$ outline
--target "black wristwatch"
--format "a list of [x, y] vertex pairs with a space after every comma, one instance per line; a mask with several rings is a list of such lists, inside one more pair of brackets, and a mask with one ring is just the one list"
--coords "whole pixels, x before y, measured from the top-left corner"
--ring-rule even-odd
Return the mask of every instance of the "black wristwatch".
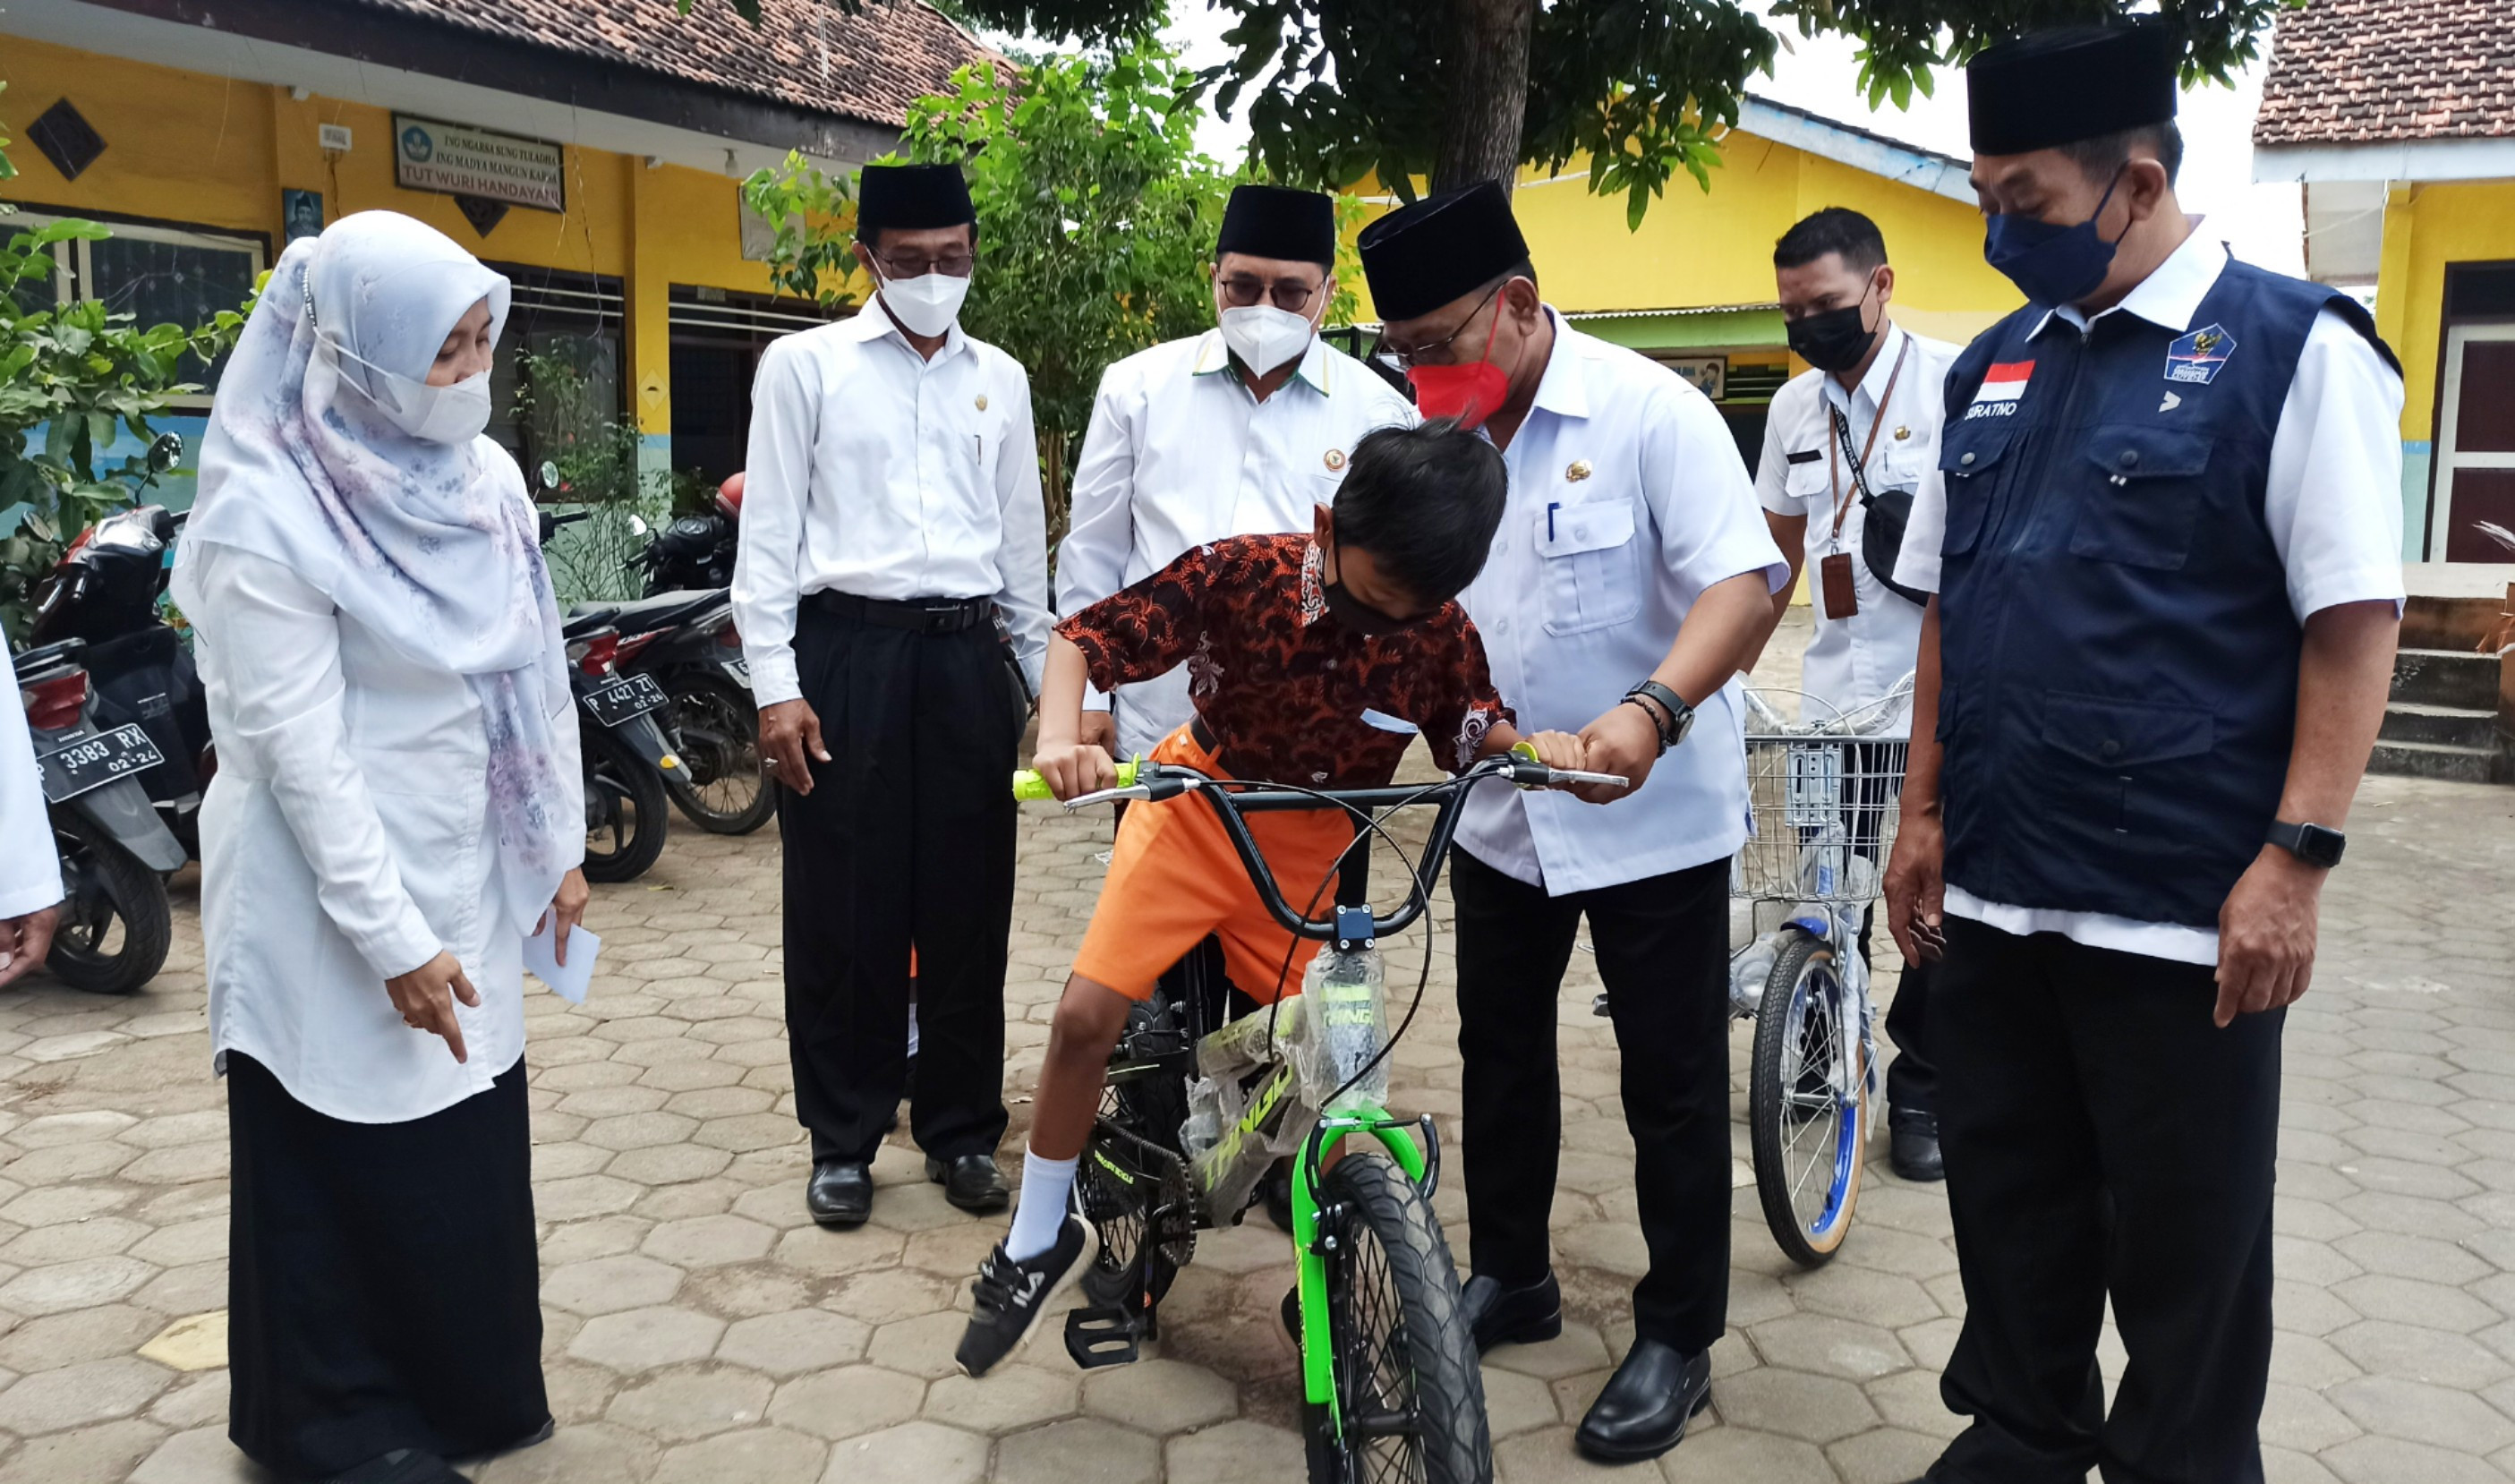
[[2267, 843], [2287, 849], [2306, 864], [2328, 870], [2340, 863], [2345, 847], [2345, 836], [2342, 832], [2316, 824], [2275, 821], [2267, 833]]
[[1629, 689], [1623, 698], [1626, 702], [1639, 705], [1652, 720], [1659, 734], [1662, 754], [1684, 741], [1695, 720], [1695, 709], [1670, 688], [1654, 680], [1646, 680]]

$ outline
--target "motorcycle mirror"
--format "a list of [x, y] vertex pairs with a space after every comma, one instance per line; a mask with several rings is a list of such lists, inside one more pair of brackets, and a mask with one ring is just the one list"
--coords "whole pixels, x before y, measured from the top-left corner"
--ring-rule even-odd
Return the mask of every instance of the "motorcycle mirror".
[[169, 432], [159, 434], [149, 445], [147, 456], [148, 467], [152, 473], [163, 473], [180, 465], [186, 450], [185, 441], [181, 434]]
[[541, 463], [537, 472], [540, 485], [545, 490], [556, 490], [559, 483], [559, 473], [555, 462], [547, 460]]
[[643, 536], [648, 533], [649, 527], [642, 517], [634, 514], [630, 515], [629, 523], [634, 534]]

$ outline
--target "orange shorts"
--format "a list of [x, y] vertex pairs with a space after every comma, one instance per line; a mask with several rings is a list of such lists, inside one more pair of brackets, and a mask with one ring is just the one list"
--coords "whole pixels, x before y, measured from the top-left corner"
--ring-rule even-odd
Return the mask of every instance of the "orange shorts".
[[[1315, 940], [1298, 939], [1269, 915], [1212, 804], [1191, 793], [1164, 803], [1133, 804], [1119, 828], [1110, 867], [1073, 970], [1134, 1000], [1148, 999], [1158, 978], [1210, 934], [1219, 938], [1231, 984], [1262, 1004], [1274, 1002], [1278, 985], [1297, 995], [1306, 967], [1321, 945]], [[1354, 837], [1351, 816], [1340, 808], [1252, 814], [1246, 820], [1287, 901], [1299, 912], [1309, 900]], [[1185, 764], [1218, 777], [1227, 776], [1183, 726], [1164, 740], [1151, 754], [1154, 761]], [[1333, 911], [1333, 883], [1320, 895], [1313, 917]]]

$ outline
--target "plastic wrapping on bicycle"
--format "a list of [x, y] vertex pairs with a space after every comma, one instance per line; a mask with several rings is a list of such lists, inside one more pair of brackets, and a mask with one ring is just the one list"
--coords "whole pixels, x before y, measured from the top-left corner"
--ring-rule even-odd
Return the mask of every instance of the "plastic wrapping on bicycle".
[[[1392, 935], [1414, 923], [1425, 910], [1471, 787], [1488, 779], [1503, 779], [1529, 789], [1580, 783], [1626, 787], [1628, 780], [1615, 775], [1549, 768], [1524, 743], [1511, 754], [1486, 758], [1460, 773], [1429, 782], [1348, 790], [1326, 790], [1215, 776], [1181, 764], [1140, 760], [1119, 765], [1119, 785], [1065, 801], [1067, 810], [1125, 800], [1159, 804], [1194, 790], [1212, 804], [1270, 916], [1289, 932], [1306, 939], [1331, 942], [1339, 936], [1333, 902], [1328, 917], [1309, 920], [1288, 903], [1244, 816], [1259, 812], [1340, 808], [1367, 822], [1377, 810], [1432, 804], [1437, 812], [1413, 875], [1416, 887], [1392, 914], [1372, 916], [1375, 935]], [[1016, 797], [1038, 798], [1045, 791], [1035, 773], [1016, 774]]]

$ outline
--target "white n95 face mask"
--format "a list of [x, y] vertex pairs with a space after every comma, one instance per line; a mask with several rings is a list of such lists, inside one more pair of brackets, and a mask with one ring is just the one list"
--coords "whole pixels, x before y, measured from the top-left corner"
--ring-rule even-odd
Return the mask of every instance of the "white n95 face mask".
[[886, 312], [904, 328], [918, 336], [932, 337], [944, 335], [955, 321], [971, 285], [971, 277], [929, 273], [911, 278], [883, 280], [879, 293]]
[[1303, 354], [1315, 329], [1309, 318], [1266, 304], [1223, 309], [1218, 317], [1219, 328], [1228, 348], [1254, 375], [1264, 376]]
[[369, 400], [396, 427], [415, 439], [459, 446], [482, 434], [493, 413], [489, 371], [485, 370], [464, 381], [437, 387], [392, 372], [366, 361], [327, 335], [322, 342], [340, 360], [354, 361], [365, 370]]

